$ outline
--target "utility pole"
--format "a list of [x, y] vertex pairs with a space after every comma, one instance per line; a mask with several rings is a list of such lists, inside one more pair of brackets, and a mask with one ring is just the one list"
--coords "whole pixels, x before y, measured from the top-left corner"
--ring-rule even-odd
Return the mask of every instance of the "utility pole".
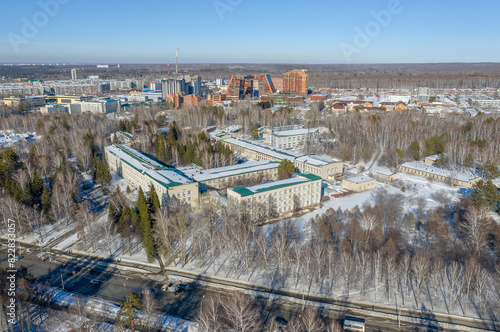
[[65, 288], [64, 287], [64, 283], [62, 273], [62, 271], [60, 271], [60, 274], [62, 286], [63, 291]]

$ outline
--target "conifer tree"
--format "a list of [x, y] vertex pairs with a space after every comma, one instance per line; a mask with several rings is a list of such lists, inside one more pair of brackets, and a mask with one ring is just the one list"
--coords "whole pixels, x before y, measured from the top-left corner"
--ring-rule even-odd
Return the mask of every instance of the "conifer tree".
[[48, 214], [50, 210], [51, 206], [51, 202], [49, 193], [48, 189], [44, 184], [43, 187], [41, 197], [41, 205], [42, 211], [46, 214]]
[[150, 192], [151, 202], [151, 212], [154, 213], [160, 208], [160, 201], [159, 199], [156, 191], [154, 185], [152, 185], [151, 188]]

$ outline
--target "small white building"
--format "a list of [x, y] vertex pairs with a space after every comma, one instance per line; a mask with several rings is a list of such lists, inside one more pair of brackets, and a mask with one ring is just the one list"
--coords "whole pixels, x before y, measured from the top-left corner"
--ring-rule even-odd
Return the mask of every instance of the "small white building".
[[376, 185], [376, 180], [367, 176], [357, 176], [352, 178], [346, 179], [344, 179], [342, 183], [342, 187], [356, 193], [365, 191], [375, 189]]

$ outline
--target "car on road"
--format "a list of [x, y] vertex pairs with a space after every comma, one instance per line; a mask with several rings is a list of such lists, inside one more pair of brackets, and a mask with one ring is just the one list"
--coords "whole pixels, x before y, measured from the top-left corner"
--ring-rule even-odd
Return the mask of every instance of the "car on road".
[[94, 285], [99, 285], [101, 284], [101, 280], [97, 279], [93, 279], [89, 282]]
[[163, 288], [161, 288], [164, 293], [166, 292], [171, 293], [175, 293], [177, 288], [175, 284], [173, 282], [169, 282], [171, 283], [165, 284], [161, 287]]
[[17, 260], [19, 260], [25, 257], [23, 255], [19, 255], [17, 258]]
[[77, 271], [73, 269], [69, 269], [71, 270], [67, 270], [66, 273], [69, 275], [73, 275], [77, 274]]

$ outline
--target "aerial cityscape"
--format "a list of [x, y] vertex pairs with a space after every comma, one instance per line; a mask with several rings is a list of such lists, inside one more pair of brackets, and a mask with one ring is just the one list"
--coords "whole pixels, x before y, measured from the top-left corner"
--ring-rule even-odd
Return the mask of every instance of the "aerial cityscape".
[[406, 0], [326, 2], [216, 0], [185, 2], [30, 0], [3, 4], [0, 45], [0, 332], [35, 331], [331, 332], [352, 331], [500, 331], [500, 48], [496, 23], [500, 2], [487, 1], [444, 3]]

